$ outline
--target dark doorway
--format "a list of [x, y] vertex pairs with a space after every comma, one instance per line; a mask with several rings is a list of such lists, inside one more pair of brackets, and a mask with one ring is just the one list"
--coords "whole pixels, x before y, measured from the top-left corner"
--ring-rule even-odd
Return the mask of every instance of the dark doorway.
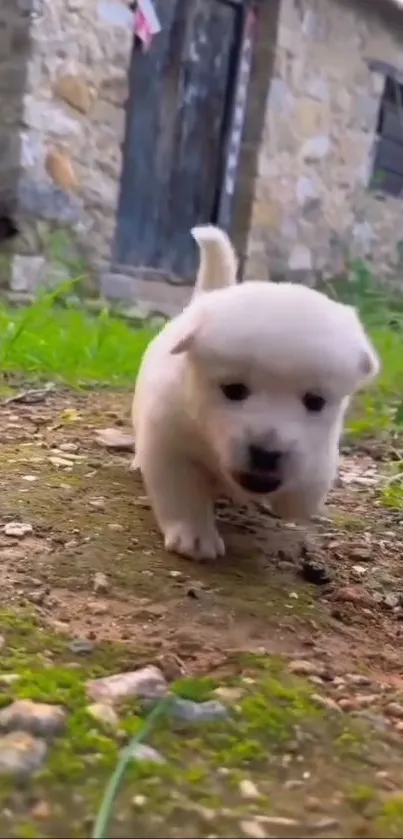
[[[180, 284], [193, 281], [196, 263], [196, 249], [189, 231], [194, 224], [213, 222], [228, 224], [228, 200], [223, 202], [223, 190], [235, 108], [239, 112], [237, 101], [238, 72], [245, 35], [247, 4], [238, 0], [155, 0], [162, 28], [148, 51], [144, 52], [138, 43], [134, 43], [130, 74], [130, 94], [128, 106], [123, 169], [113, 258], [115, 264], [143, 270], [167, 276]], [[224, 205], [226, 219], [219, 217]]]

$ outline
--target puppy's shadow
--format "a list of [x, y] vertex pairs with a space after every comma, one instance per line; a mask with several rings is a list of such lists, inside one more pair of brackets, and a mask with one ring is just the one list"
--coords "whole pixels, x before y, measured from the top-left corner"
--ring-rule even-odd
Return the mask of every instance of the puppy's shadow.
[[306, 530], [282, 522], [261, 505], [254, 508], [236, 507], [224, 500], [217, 503], [216, 508], [217, 523], [226, 545], [226, 555], [216, 563], [224, 571], [228, 572], [228, 565], [233, 570], [245, 571], [264, 577], [268, 571], [272, 575], [275, 568], [283, 572], [287, 569], [296, 573], [300, 567], [306, 544]]

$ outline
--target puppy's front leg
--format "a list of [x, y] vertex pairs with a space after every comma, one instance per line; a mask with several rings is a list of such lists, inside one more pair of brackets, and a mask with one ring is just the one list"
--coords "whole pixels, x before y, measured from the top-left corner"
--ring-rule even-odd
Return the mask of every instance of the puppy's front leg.
[[202, 560], [212, 559], [225, 554], [224, 544], [216, 529], [212, 496], [212, 489], [208, 475], [192, 461], [176, 453], [159, 452], [154, 448], [152, 452], [141, 454], [141, 468], [145, 484], [157, 521], [164, 536], [164, 543], [167, 550], [195, 559]]

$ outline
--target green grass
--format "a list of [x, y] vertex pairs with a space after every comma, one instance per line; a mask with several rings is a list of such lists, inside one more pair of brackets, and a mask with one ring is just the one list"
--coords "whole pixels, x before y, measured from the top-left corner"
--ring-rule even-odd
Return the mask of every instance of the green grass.
[[403, 430], [403, 294], [390, 287], [382, 286], [363, 263], [354, 264], [349, 277], [326, 285], [326, 291], [332, 296], [357, 308], [364, 323], [379, 354], [382, 366], [381, 373], [376, 382], [361, 393], [356, 400], [348, 425], [348, 432], [354, 438], [381, 436], [388, 437], [401, 434]]
[[[3, 374], [20, 374], [28, 379], [48, 379], [76, 387], [99, 384], [120, 387], [133, 385], [142, 355], [155, 330], [127, 322], [106, 308], [96, 315], [68, 304], [72, 283], [54, 292], [42, 293], [31, 306], [19, 309], [12, 308], [4, 303], [0, 305], [0, 364]], [[382, 434], [389, 436], [403, 432], [403, 295], [389, 291], [379, 284], [364, 264], [352, 265], [351, 274], [347, 279], [326, 283], [325, 291], [333, 297], [357, 306], [382, 360], [382, 372], [376, 383], [363, 392], [356, 401], [348, 426], [348, 432], [354, 439]]]
[[55, 294], [48, 293], [41, 296], [29, 307], [16, 309], [8, 306], [4, 303], [0, 304], [0, 368], [3, 374], [15, 373], [22, 374], [30, 379], [46, 379], [74, 386], [82, 386], [99, 383], [118, 387], [133, 385], [142, 355], [153, 334], [151, 329], [137, 327], [110, 313], [107, 308], [95, 315], [66, 304], [59, 305], [64, 290]]

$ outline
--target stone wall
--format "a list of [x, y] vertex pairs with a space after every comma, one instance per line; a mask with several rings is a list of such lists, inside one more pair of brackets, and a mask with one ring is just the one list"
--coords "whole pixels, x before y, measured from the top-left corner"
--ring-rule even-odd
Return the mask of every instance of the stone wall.
[[[30, 48], [30, 17], [29, 0], [2, 0], [0, 7], [0, 102], [1, 108], [0, 131], [0, 219], [2, 228], [7, 218], [12, 219], [15, 214], [21, 153], [20, 130]], [[0, 256], [0, 275], [5, 283], [8, 283], [10, 274], [10, 259], [6, 249]]]
[[[125, 106], [127, 95], [127, 75], [132, 46], [132, 19], [127, 3], [119, 0], [25, 0], [28, 8], [30, 55], [25, 68], [25, 90], [20, 111], [20, 129], [14, 133], [19, 140], [20, 162], [18, 185], [18, 217], [21, 233], [15, 243], [10, 287], [17, 293], [32, 292], [44, 279], [57, 283], [109, 260], [115, 224], [121, 168], [121, 149], [124, 136]], [[2, 0], [1, 17], [4, 4], [17, 6], [17, 0]]]
[[367, 187], [370, 178], [380, 100], [385, 77], [370, 70], [371, 60], [383, 60], [403, 71], [403, 14], [384, 3], [370, 2], [347, 0], [283, 0], [280, 13], [275, 61], [266, 108], [266, 117], [259, 155], [245, 270], [245, 277], [276, 278], [310, 281], [342, 272], [351, 258], [362, 258], [372, 262], [381, 277], [403, 277], [402, 251], [403, 229], [403, 200], [371, 192]]

